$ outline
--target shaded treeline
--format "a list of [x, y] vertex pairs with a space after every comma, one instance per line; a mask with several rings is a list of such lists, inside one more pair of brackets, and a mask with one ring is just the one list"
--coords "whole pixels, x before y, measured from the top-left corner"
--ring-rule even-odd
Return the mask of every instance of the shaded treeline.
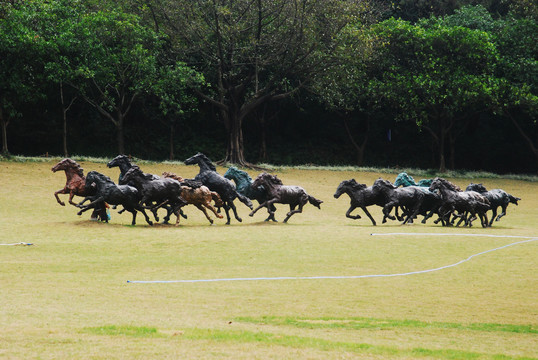
[[[435, 1], [426, 7], [420, 1], [380, 2], [356, 1], [281, 2], [239, 1], [237, 6], [224, 2], [202, 2], [162, 1], [84, 2], [62, 0], [47, 2], [5, 2], [1, 7], [2, 33], [0, 95], [3, 152], [26, 155], [86, 155], [110, 157], [120, 152], [153, 160], [183, 159], [201, 150], [213, 159], [223, 159], [234, 163], [313, 164], [355, 164], [373, 166], [466, 169], [522, 173], [538, 171], [537, 84], [536, 5], [522, 1]], [[77, 26], [64, 24], [60, 19], [78, 18]], [[85, 30], [103, 32], [87, 35]], [[21, 27], [9, 26], [18, 21]]]

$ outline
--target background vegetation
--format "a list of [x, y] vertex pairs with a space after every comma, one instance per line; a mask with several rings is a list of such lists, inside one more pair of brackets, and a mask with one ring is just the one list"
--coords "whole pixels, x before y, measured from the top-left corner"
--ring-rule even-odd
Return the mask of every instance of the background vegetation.
[[522, 0], [381, 1], [357, 0], [292, 1], [284, 0], [199, 1], [165, 0], [80, 1], [76, 0], [27, 1], [13, 0], [0, 3], [0, 125], [3, 155], [81, 155], [108, 156], [123, 152], [145, 159], [185, 158], [200, 150], [214, 159], [237, 163], [372, 165], [377, 166], [484, 170], [502, 173], [529, 173], [538, 171], [537, 86], [538, 82], [537, 7], [534, 1]]

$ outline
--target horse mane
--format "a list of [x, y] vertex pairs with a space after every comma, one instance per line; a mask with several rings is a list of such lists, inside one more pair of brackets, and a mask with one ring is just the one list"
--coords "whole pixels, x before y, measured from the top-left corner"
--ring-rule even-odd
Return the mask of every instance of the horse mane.
[[206, 155], [202, 153], [198, 153], [199, 157], [209, 166], [210, 170], [215, 171], [217, 170], [215, 166], [212, 162]]
[[272, 183], [276, 185], [283, 185], [283, 182], [275, 175], [270, 174], [268, 173], [264, 173], [264, 174], [268, 175], [263, 177], [265, 177]]
[[238, 177], [248, 182], [248, 183], [252, 182], [252, 178], [250, 176], [246, 171], [240, 170], [234, 166], [229, 167], [229, 171], [231, 171]]
[[447, 180], [443, 178], [437, 178], [438, 182], [439, 181], [450, 190], [458, 192], [460, 192], [462, 191], [460, 187]]
[[83, 168], [75, 161], [69, 158], [66, 158], [61, 161], [61, 162], [65, 162], [69, 164], [69, 165], [80, 177], [84, 177]]

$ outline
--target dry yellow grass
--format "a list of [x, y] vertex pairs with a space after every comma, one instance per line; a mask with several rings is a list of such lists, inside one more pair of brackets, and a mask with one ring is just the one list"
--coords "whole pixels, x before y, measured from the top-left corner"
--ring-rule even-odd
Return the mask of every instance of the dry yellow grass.
[[[113, 212], [110, 224], [91, 222], [87, 212], [80, 218], [73, 206], [60, 207], [51, 194], [65, 185], [65, 175], [49, 171], [53, 163], [0, 163], [0, 243], [31, 242], [33, 246], [0, 246], [0, 325], [0, 359], [123, 359], [232, 358], [236, 359], [295, 358], [496, 358], [537, 358], [538, 305], [537, 242], [518, 245], [483, 255], [456, 267], [437, 272], [406, 277], [328, 280], [292, 280], [171, 284], [129, 284], [126, 280], [165, 280], [217, 278], [383, 274], [420, 270], [452, 264], [473, 254], [521, 240], [505, 238], [442, 236], [370, 236], [374, 232], [513, 235], [538, 237], [537, 210], [538, 184], [513, 180], [455, 179], [461, 187], [471, 181], [482, 182], [489, 188], [501, 188], [523, 199], [518, 207], [510, 205], [507, 216], [490, 228], [443, 228], [432, 223], [403, 226], [394, 221], [374, 228], [366, 217], [355, 221], [344, 218], [349, 202], [346, 194], [336, 201], [332, 195], [341, 180], [353, 178], [370, 185], [379, 176], [393, 180], [393, 176], [379, 173], [287, 170], [276, 173], [286, 184], [300, 185], [323, 202], [321, 211], [307, 204], [303, 214], [294, 215], [288, 224], [263, 223], [266, 215], [262, 210], [250, 219], [248, 209], [238, 202], [238, 209], [245, 222], [225, 226], [221, 219], [212, 227], [196, 208], [186, 208], [189, 218], [179, 228], [163, 225], [148, 227], [139, 215], [137, 227], [130, 226], [130, 215]], [[192, 178], [199, 168], [165, 164], [141, 165], [144, 171], [159, 174], [166, 170]], [[116, 179], [119, 171], [98, 163], [81, 162], [86, 172], [94, 169]], [[374, 217], [381, 223], [381, 208], [370, 208]], [[277, 219], [282, 220], [287, 209], [278, 205]]]

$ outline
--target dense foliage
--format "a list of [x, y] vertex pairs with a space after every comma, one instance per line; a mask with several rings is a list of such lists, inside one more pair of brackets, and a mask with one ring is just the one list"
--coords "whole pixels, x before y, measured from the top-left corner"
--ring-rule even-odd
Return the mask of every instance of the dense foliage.
[[251, 162], [336, 164], [489, 170], [500, 172], [536, 172], [538, 168], [538, 45], [535, 38], [538, 31], [537, 6], [525, 0], [453, 1], [390, 1], [353, 0], [293, 1], [241, 0], [236, 2], [164, 0], [83, 1], [75, 0], [25, 1], [14, 0], [0, 3], [0, 122], [2, 133], [2, 153], [111, 156], [119, 152], [150, 159], [185, 158], [200, 150], [215, 160], [221, 159], [245, 165]]

